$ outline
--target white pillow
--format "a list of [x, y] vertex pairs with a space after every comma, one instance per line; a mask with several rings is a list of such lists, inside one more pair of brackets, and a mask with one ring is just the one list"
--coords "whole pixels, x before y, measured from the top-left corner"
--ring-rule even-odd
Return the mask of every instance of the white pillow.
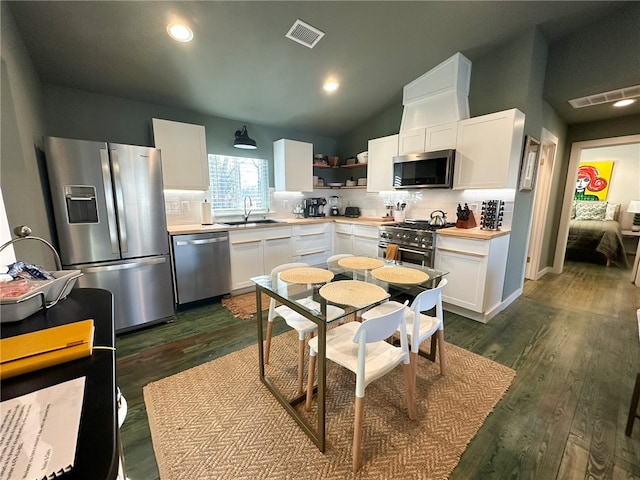
[[605, 217], [607, 206], [607, 202], [593, 201], [581, 201], [576, 203], [576, 220], [599, 220], [601, 221], [605, 219]]
[[613, 221], [617, 220], [620, 204], [614, 204], [608, 203], [607, 206], [604, 220], [607, 221]]

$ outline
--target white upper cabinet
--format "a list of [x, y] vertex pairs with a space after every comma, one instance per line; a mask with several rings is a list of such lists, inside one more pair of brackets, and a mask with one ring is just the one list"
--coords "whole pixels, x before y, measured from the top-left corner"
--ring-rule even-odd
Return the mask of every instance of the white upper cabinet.
[[443, 124], [417, 129], [403, 131], [399, 133], [398, 151], [398, 155], [403, 155], [450, 149], [455, 149], [456, 147], [458, 122], [449, 122]]
[[190, 189], [205, 190], [209, 188], [209, 180], [207, 160], [205, 127], [203, 126], [153, 118], [152, 122], [155, 147], [161, 149], [164, 188], [171, 189]]
[[313, 145], [309, 143], [285, 139], [281, 139], [274, 142], [274, 169], [275, 191], [288, 191], [313, 192]]
[[516, 108], [504, 111], [458, 121], [455, 165], [453, 189], [481, 188], [486, 189], [515, 188], [517, 181], [523, 142], [525, 115]]
[[398, 155], [405, 155], [415, 153], [420, 153], [424, 152], [426, 133], [426, 128], [419, 128], [400, 132], [398, 142]]
[[393, 157], [398, 156], [398, 134], [374, 139], [368, 141], [368, 153], [367, 186], [367, 192], [372, 192], [389, 191], [393, 190]]

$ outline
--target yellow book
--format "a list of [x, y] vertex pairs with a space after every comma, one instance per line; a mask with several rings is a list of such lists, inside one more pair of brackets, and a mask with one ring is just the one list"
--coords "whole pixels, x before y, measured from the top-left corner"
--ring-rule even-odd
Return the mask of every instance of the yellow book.
[[0, 379], [4, 379], [91, 355], [93, 347], [94, 327], [94, 319], [89, 319], [72, 323], [11, 337], [0, 340]]

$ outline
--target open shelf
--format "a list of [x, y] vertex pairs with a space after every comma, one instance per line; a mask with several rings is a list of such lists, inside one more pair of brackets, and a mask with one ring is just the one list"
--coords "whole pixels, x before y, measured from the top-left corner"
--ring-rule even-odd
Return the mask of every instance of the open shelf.
[[352, 168], [365, 167], [368, 165], [365, 163], [360, 163], [348, 165], [340, 165], [333, 167], [323, 163], [314, 163], [313, 166], [315, 168], [335, 169], [344, 168]]

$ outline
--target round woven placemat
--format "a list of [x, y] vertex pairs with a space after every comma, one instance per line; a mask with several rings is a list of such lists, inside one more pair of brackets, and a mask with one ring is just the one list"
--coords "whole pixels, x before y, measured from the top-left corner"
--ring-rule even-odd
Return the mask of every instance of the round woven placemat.
[[297, 268], [294, 268], [283, 271], [280, 275], [280, 279], [288, 283], [305, 284], [310, 284], [325, 283], [333, 279], [334, 275], [332, 272], [324, 269], [312, 267], [301, 267]]
[[354, 256], [352, 257], [346, 257], [338, 260], [338, 265], [344, 268], [361, 269], [365, 269], [367, 270], [377, 268], [384, 266], [384, 261], [375, 258]]
[[417, 284], [422, 283], [429, 279], [429, 275], [422, 271], [416, 269], [403, 267], [395, 267], [391, 266], [389, 267], [383, 267], [371, 271], [371, 275], [375, 278], [382, 281], [399, 284]]
[[325, 299], [332, 302], [344, 305], [350, 305], [358, 308], [363, 307], [382, 300], [388, 296], [387, 291], [376, 285], [356, 280], [342, 280], [327, 284], [320, 288], [319, 293]]

